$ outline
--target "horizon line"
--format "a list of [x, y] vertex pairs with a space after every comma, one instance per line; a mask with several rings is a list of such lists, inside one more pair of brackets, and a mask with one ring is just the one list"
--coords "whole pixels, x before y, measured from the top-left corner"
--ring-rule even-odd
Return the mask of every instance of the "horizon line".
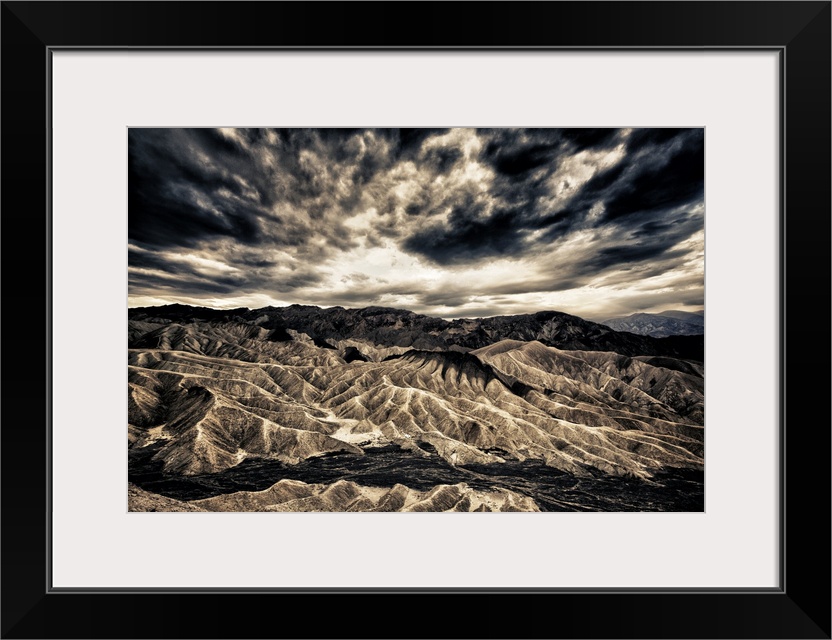
[[[549, 312], [560, 313], [596, 322], [601, 322], [590, 317], [556, 309], [548, 308], [520, 313], [506, 313], [483, 316], [446, 316], [421, 313], [402, 307], [397, 307], [375, 304], [358, 307], [346, 307], [342, 305], [333, 305], [325, 306], [312, 304], [292, 303], [281, 306], [275, 305], [268, 305], [254, 308], [243, 305], [235, 307], [221, 308], [204, 304], [198, 305], [180, 302], [171, 302], [154, 305], [131, 305], [128, 298], [128, 309], [151, 309], [177, 305], [197, 309], [209, 309], [213, 311], [230, 311], [241, 309], [252, 311], [269, 308], [280, 309], [294, 306], [303, 307], [311, 307], [321, 309], [340, 309], [357, 311], [370, 308], [389, 309], [403, 311], [427, 317], [435, 317], [443, 319], [478, 319], [527, 315]], [[702, 308], [689, 311], [683, 309], [673, 308], [658, 312], [635, 311], [626, 315], [612, 316], [604, 319], [609, 320], [629, 317], [640, 314], [649, 315], [660, 315], [668, 311], [680, 311], [695, 314], [705, 312], [703, 304]]]

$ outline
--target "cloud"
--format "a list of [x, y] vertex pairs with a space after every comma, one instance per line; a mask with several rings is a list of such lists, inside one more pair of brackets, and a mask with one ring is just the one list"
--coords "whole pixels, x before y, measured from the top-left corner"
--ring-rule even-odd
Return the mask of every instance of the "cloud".
[[[537, 311], [536, 305], [584, 314], [603, 308], [654, 304], [658, 297], [643, 290], [643, 283], [670, 273], [679, 275], [678, 306], [703, 298], [704, 134], [702, 129], [129, 129], [129, 276], [131, 304], [138, 300], [195, 301], [250, 300], [352, 306], [387, 304], [450, 317], [460, 313]], [[602, 299], [613, 294], [614, 305]]]

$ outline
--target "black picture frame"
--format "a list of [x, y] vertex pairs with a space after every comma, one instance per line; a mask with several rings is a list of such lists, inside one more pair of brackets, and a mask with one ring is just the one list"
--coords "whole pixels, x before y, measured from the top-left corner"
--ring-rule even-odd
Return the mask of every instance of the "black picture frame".
[[[830, 638], [830, 370], [827, 364], [830, 343], [830, 2], [658, 2], [415, 3], [133, 2], [2, 2], [2, 11], [2, 307], [2, 548], [2, 638], [6, 638], [457, 637], [680, 638]], [[773, 590], [715, 590], [433, 591], [185, 592], [60, 593], [50, 589], [48, 576], [49, 478], [48, 438], [50, 385], [50, 328], [49, 76], [51, 51], [62, 48], [147, 48], [461, 48], [479, 50], [494, 48], [723, 49], [767, 49], [779, 51], [781, 64], [781, 199], [781, 497], [781, 583]], [[321, 614], [311, 620], [299, 613], [312, 597]], [[402, 621], [392, 629], [371, 612], [382, 610]]]

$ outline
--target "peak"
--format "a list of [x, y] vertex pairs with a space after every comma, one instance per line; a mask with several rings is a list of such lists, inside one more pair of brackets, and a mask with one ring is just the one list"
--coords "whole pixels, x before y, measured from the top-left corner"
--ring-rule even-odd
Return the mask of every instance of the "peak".
[[480, 356], [478, 355], [492, 356], [522, 348], [526, 343], [522, 341], [509, 339], [505, 339], [472, 352], [475, 355]]

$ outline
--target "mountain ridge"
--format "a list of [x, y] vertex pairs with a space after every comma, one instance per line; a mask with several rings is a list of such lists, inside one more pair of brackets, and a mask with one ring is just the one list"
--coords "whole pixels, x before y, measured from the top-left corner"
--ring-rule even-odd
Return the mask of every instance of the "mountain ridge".
[[566, 313], [555, 311], [541, 311], [531, 314], [449, 320], [418, 314], [408, 310], [377, 306], [355, 309], [336, 307], [321, 308], [309, 305], [290, 305], [285, 307], [241, 308], [223, 310], [174, 304], [155, 307], [137, 307], [128, 310], [128, 319], [132, 322], [164, 324], [179, 321], [237, 322], [258, 326], [271, 331], [277, 340], [286, 340], [288, 330], [304, 333], [314, 340], [328, 342], [361, 339], [382, 347], [447, 350], [452, 348], [474, 350], [506, 339], [537, 340], [548, 346], [566, 349], [612, 351], [630, 356], [666, 356], [702, 362], [704, 358], [704, 339], [701, 335], [653, 337], [622, 331]]
[[635, 313], [628, 316], [609, 318], [601, 323], [617, 331], [626, 332], [657, 338], [664, 338], [672, 336], [691, 336], [704, 334], [704, 313], [694, 313], [675, 310], [668, 310], [656, 314], [648, 313]]

